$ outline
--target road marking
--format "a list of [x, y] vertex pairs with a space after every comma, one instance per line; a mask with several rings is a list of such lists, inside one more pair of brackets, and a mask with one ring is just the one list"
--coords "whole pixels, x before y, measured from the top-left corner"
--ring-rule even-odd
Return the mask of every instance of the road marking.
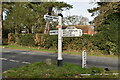
[[5, 58], [0, 58], [0, 60], [8, 60]]
[[18, 62], [20, 61], [14, 60], [10, 60], [9, 61], [14, 62]]
[[[21, 61], [11, 59], [8, 61], [13, 62], [19, 63]], [[20, 63], [27, 64], [32, 64], [29, 62], [24, 61]], [[4, 58], [0, 58], [0, 60], [9, 60], [5, 58]]]
[[[12, 59], [8, 61], [15, 62], [19, 62], [21, 61], [13, 60]], [[26, 62], [24, 61], [20, 63], [26, 64], [30, 64], [30, 62]]]
[[20, 62], [26, 64], [30, 64], [30, 62]]

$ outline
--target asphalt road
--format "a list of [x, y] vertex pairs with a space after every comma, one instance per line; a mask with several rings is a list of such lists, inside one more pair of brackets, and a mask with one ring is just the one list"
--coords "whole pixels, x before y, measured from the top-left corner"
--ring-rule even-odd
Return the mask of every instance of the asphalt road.
[[[11, 68], [18, 67], [28, 64], [30, 64], [34, 62], [39, 62], [43, 60], [48, 59], [48, 58], [53, 60], [57, 60], [57, 54], [53, 53], [38, 52], [34, 51], [33, 51], [17, 50], [4, 48], [3, 50], [2, 48], [2, 58], [1, 56], [0, 60], [2, 60], [2, 71], [3, 71], [7, 70]], [[111, 69], [118, 70], [118, 58], [113, 58], [103, 57], [87, 56], [87, 67], [94, 66], [102, 67], [103, 68], [107, 68]], [[64, 53], [63, 58], [63, 62], [67, 62], [80, 65], [81, 67], [81, 56], [75, 55], [65, 55]]]

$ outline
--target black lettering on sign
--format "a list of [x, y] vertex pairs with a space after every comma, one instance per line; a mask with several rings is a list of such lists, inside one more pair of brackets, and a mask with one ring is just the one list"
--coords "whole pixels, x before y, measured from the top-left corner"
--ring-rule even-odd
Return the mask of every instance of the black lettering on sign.
[[77, 32], [77, 30], [68, 30], [71, 32]]

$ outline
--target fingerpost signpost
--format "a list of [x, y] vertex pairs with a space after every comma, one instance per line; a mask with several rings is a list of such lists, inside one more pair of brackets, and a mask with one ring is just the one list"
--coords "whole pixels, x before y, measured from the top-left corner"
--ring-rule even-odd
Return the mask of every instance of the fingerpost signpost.
[[55, 21], [53, 22], [58, 21], [59, 22], [57, 28], [59, 29], [57, 30], [52, 30], [48, 33], [51, 35], [58, 35], [58, 52], [57, 61], [57, 65], [58, 67], [62, 66], [63, 59], [62, 56], [62, 37], [78, 37], [82, 36], [82, 30], [81, 29], [73, 28], [68, 27], [68, 28], [62, 30], [62, 20], [63, 16], [60, 12], [58, 15], [58, 16], [44, 15], [44, 19], [47, 21]]
[[61, 14], [58, 14], [59, 20], [58, 19], [59, 24], [57, 24], [61, 27], [58, 28], [58, 56], [57, 60], [58, 66], [62, 66], [62, 59], [63, 61], [62, 54], [62, 16], [59, 15]]

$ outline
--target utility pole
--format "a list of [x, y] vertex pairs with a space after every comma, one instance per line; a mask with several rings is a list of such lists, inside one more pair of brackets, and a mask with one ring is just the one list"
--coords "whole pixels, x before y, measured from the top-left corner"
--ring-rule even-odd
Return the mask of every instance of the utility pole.
[[59, 14], [58, 15], [59, 20], [58, 18], [59, 25], [58, 23], [59, 26], [58, 31], [58, 54], [57, 63], [58, 67], [62, 66], [62, 60], [63, 62], [62, 53], [62, 19], [63, 15], [61, 13]]

